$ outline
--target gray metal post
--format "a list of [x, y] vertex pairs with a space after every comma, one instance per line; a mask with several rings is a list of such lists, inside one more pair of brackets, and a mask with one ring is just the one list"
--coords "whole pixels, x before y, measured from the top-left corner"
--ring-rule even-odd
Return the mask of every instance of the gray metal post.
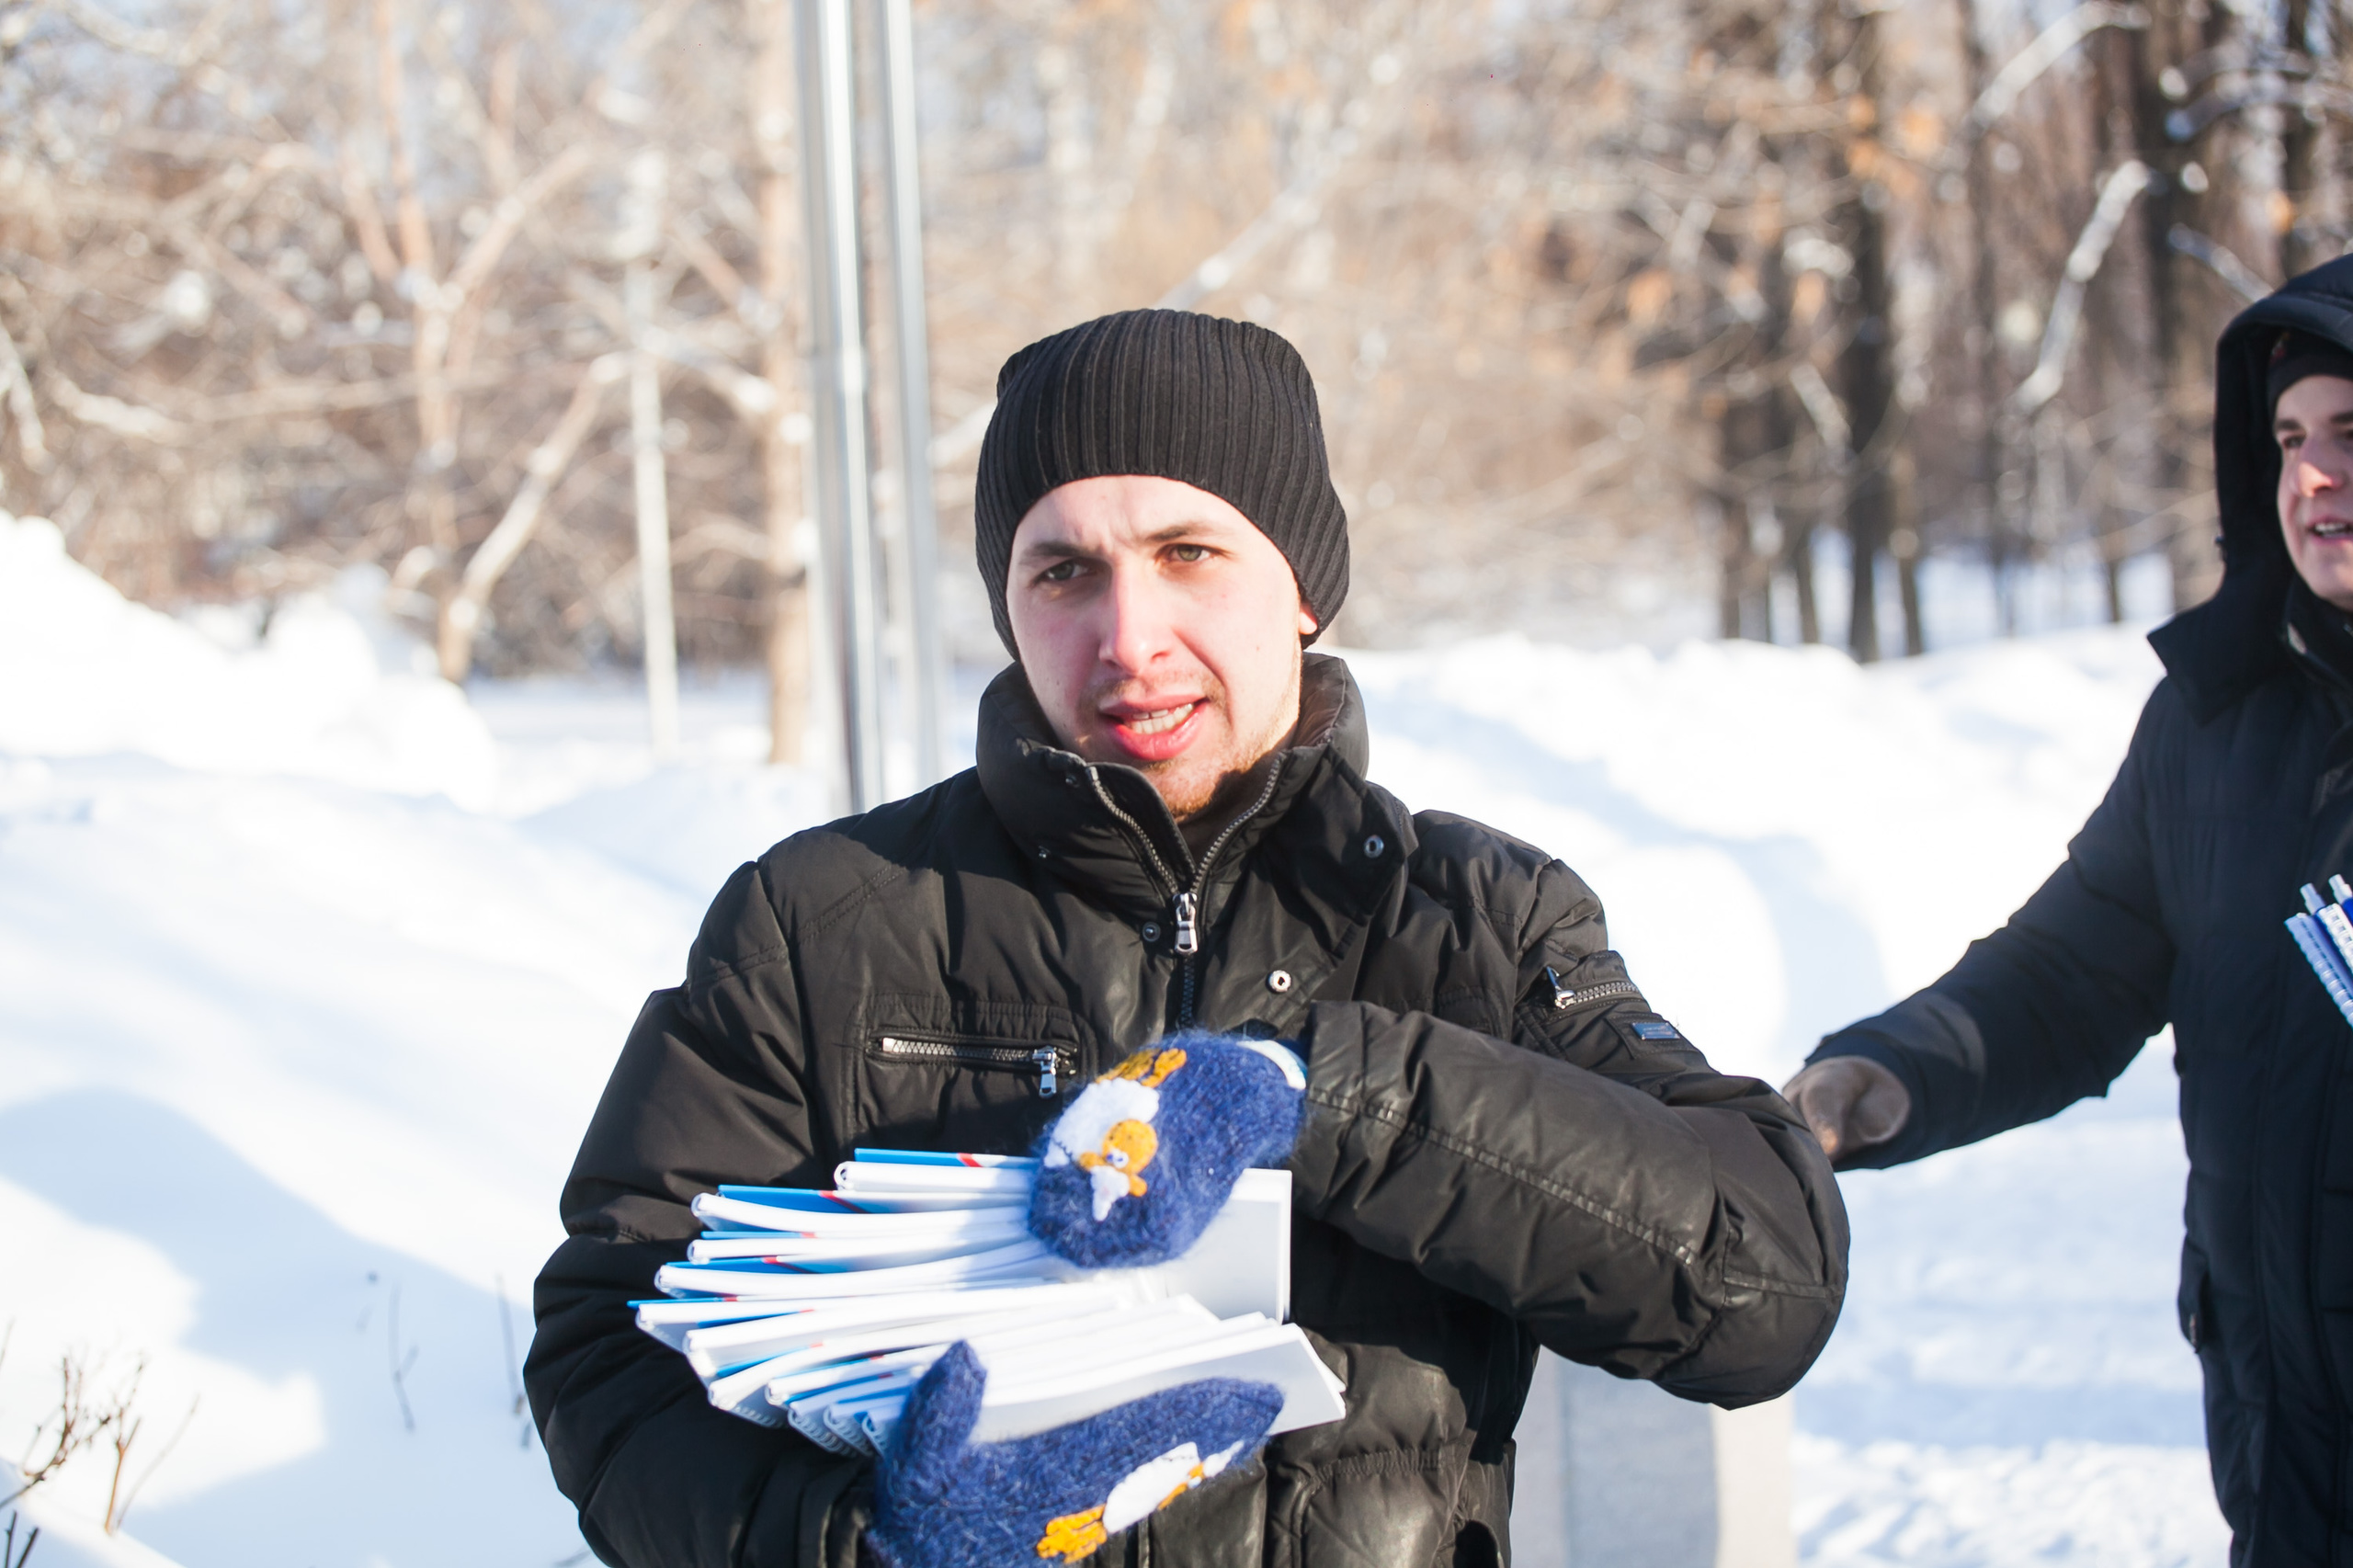
[[927, 786], [941, 778], [941, 711], [946, 673], [937, 608], [938, 543], [932, 478], [927, 329], [913, 40], [909, 0], [879, 0], [883, 58], [881, 77], [890, 221], [890, 272], [903, 474], [902, 497], [913, 666], [910, 678], [918, 787]]
[[884, 800], [881, 666], [875, 579], [857, 196], [848, 0], [795, 0], [800, 140], [810, 293], [811, 456], [820, 504], [821, 569], [827, 587], [838, 675], [848, 807], [853, 812], [868, 811]]

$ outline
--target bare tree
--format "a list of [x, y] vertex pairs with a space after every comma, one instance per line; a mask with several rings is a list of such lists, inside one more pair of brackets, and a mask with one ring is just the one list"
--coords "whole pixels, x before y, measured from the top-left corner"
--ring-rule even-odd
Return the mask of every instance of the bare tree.
[[[1838, 528], [1854, 568], [1845, 624], [1857, 654], [1877, 654], [1879, 563], [1893, 560], [1907, 652], [1923, 647], [1922, 562], [1980, 563], [1999, 589], [2029, 562], [2097, 558], [2117, 614], [2130, 562], [2166, 554], [2182, 604], [2211, 580], [2208, 349], [2243, 298], [2347, 243], [2338, 17], [2302, 0], [2259, 17], [2194, 0], [2096, 0], [2030, 18], [1951, 7], [1541, 0], [1503, 10], [1407, 0], [1078, 7], [930, 0], [918, 12], [934, 367], [934, 496], [952, 534], [968, 528], [972, 461], [1004, 357], [1023, 343], [1099, 311], [1163, 302], [1264, 321], [1298, 341], [1318, 377], [1359, 568], [1341, 636], [1386, 642], [1513, 624], [1542, 634], [1822, 636], [1815, 551]], [[810, 676], [800, 231], [789, 0], [637, 0], [599, 27], [505, 0], [339, 0], [291, 12], [251, 0], [0, 0], [0, 503], [57, 519], [75, 555], [142, 599], [272, 598], [372, 564], [453, 676], [644, 656], [632, 473], [659, 459], [681, 656], [769, 670], [773, 756], [799, 757]], [[2079, 281], [2062, 384], [2030, 425], [2014, 414], [2107, 178], [2131, 162], [2151, 174], [2097, 278]], [[668, 171], [662, 222], [627, 289], [610, 249], [631, 161], [644, 155]], [[631, 458], [614, 377], [631, 354], [651, 359], [660, 415]], [[992, 655], [976, 589], [963, 577], [953, 620], [966, 656]]]

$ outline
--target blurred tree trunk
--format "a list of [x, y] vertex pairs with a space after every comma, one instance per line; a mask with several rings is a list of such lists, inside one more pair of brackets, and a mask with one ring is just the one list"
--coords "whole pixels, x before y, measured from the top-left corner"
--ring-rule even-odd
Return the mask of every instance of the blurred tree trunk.
[[1893, 322], [1886, 214], [1892, 197], [1880, 176], [1887, 153], [1881, 142], [1883, 80], [1881, 15], [1875, 10], [1849, 16], [1843, 6], [1828, 6], [1823, 10], [1823, 40], [1831, 45], [1829, 74], [1834, 90], [1843, 101], [1848, 131], [1843, 153], [1850, 194], [1834, 214], [1833, 224], [1851, 258], [1850, 288], [1841, 288], [1836, 385], [1849, 426], [1854, 457], [1841, 504], [1852, 565], [1848, 646], [1857, 660], [1869, 663], [1881, 657], [1877, 568], [1893, 535], [1896, 501], [1890, 451], [1896, 431], [1889, 423], [1895, 411]]
[[[2279, 257], [2281, 278], [2292, 278], [2331, 257], [2328, 247], [2319, 243], [2310, 220], [2312, 208], [2321, 193], [2319, 158], [2322, 127], [2317, 119], [2295, 106], [2282, 108], [2280, 192], [2286, 203], [2279, 213]], [[2313, 80], [2322, 80], [2322, 56], [2313, 47], [2310, 0], [2284, 0], [2281, 13], [2284, 47], [2293, 55], [2311, 58]]]
[[1802, 644], [1813, 645], [1822, 642], [1817, 596], [1813, 546], [1814, 521], [1811, 515], [1803, 515], [1785, 525], [1787, 540], [1784, 566], [1794, 585], [1799, 638]]
[[380, 117], [395, 199], [395, 222], [402, 269], [400, 292], [410, 301], [414, 400], [418, 430], [415, 466], [409, 503], [413, 519], [423, 524], [425, 543], [441, 568], [453, 566], [457, 545], [453, 500], [449, 481], [456, 449], [455, 409], [442, 371], [449, 316], [441, 304], [432, 233], [419, 194], [412, 153], [404, 59], [398, 36], [395, 0], [375, 0], [372, 15]]
[[1740, 255], [1745, 275], [1754, 281], [1759, 314], [1737, 369], [1727, 377], [1719, 429], [1721, 481], [1718, 498], [1723, 519], [1724, 555], [1721, 608], [1724, 636], [1773, 641], [1772, 589], [1775, 568], [1783, 562], [1790, 536], [1783, 498], [1790, 454], [1799, 437], [1799, 414], [1785, 378], [1777, 372], [1777, 363], [1788, 349], [1791, 323], [1790, 279], [1783, 262], [1779, 225], [1761, 217]]
[[[2140, 261], [2127, 245], [2112, 254], [2107, 268], [2109, 281], [2086, 300], [2086, 355], [2102, 405], [2140, 407], [2149, 378], [2137, 339], [2140, 296], [2146, 285]], [[2119, 625], [2124, 620], [2123, 571], [2141, 519], [2127, 504], [2120, 471], [2145, 476], [2150, 451], [2145, 420], [2133, 420], [2131, 436], [2113, 443], [2103, 460], [2093, 464], [2095, 540], [2101, 565], [2107, 620]], [[2131, 115], [2113, 72], [2095, 53], [2089, 80], [2087, 137], [2097, 165], [2114, 169], [2136, 155]]]
[[1896, 564], [1900, 607], [1903, 618], [1905, 656], [1921, 656], [1927, 650], [1919, 574], [1924, 549], [1922, 536], [1915, 509], [1915, 462], [1909, 448], [1899, 446], [1891, 454], [1888, 466], [1893, 529], [1889, 545]]
[[[2221, 121], [2188, 144], [2174, 141], [2166, 123], [2177, 101], [2165, 91], [2169, 77], [2179, 91], [2181, 63], [2227, 40], [2233, 14], [2224, 6], [2197, 0], [2152, 0], [2147, 28], [2109, 32], [2111, 61], [2122, 77], [2138, 155], [2155, 176], [2140, 204], [2147, 279], [2151, 356], [2161, 391], [2155, 455], [2159, 487], [2177, 498], [2188, 494], [2200, 478], [2189, 454], [2205, 447], [2211, 418], [2211, 358], [2218, 285], [2198, 262], [2176, 249], [2169, 237], [2177, 225], [2208, 235], [2229, 204], [2210, 199], [2211, 179], [2196, 157], [2201, 145], [2228, 134]], [[2168, 546], [2176, 609], [2187, 608], [2210, 596], [2221, 576], [2218, 554], [2202, 526], [2177, 527]]]
[[767, 643], [772, 764], [798, 765], [802, 759], [806, 728], [810, 661], [807, 567], [800, 558], [799, 523], [806, 509], [801, 454], [787, 411], [800, 406], [796, 392], [802, 379], [791, 299], [799, 222], [790, 141], [794, 73], [791, 0], [746, 0], [746, 19], [756, 46], [748, 94], [758, 178], [761, 368], [776, 400], [756, 432], [767, 549], [768, 627]]
[[[1751, 527], [1744, 497], [1720, 492], [1717, 497], [1720, 564], [1719, 591], [1719, 636], [1726, 641], [1746, 637], [1752, 622], [1748, 585], [1754, 572], [1755, 555], [1751, 540]], [[1722, 432], [1725, 446], [1730, 445], [1728, 429]]]
[[[2005, 466], [1998, 342], [1999, 292], [1995, 197], [1987, 140], [1982, 135], [1965, 144], [1965, 187], [1971, 244], [1971, 316], [1963, 347], [1972, 361], [1973, 441], [1969, 449], [1967, 482], [1971, 507], [1982, 523], [1988, 568], [1993, 580], [1998, 629], [2003, 637], [2016, 635], [2017, 619], [2011, 571], [2016, 547], [2014, 530], [2000, 490]], [[1974, 106], [1993, 80], [1989, 62], [1976, 17], [1977, 0], [1956, 0], [1968, 103]]]

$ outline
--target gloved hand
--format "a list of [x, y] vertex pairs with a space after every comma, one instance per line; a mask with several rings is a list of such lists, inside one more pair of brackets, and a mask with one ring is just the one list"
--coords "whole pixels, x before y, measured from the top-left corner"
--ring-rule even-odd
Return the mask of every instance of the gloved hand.
[[985, 1385], [985, 1371], [968, 1346], [959, 1343], [943, 1355], [917, 1385], [878, 1465], [873, 1518], [865, 1540], [883, 1568], [1037, 1568], [1042, 1559], [1077, 1562], [1109, 1538], [1257, 1451], [1282, 1406], [1282, 1393], [1271, 1384], [1224, 1379], [1191, 1382], [1032, 1437], [979, 1444], [969, 1441]]
[[1167, 1038], [1135, 1054], [1085, 1088], [1049, 1132], [1033, 1187], [1028, 1227], [1061, 1256], [1084, 1267], [1141, 1267], [1165, 1262], [1187, 1252], [1224, 1203], [1242, 1171], [1254, 1165], [1280, 1164], [1296, 1143], [1304, 1107], [1305, 1076], [1295, 1056], [1282, 1046], [1241, 1037], [1191, 1032]]
[[1803, 1068], [1786, 1084], [1782, 1094], [1801, 1114], [1836, 1166], [1897, 1135], [1908, 1121], [1912, 1107], [1909, 1092], [1893, 1071], [1866, 1056], [1830, 1056]]

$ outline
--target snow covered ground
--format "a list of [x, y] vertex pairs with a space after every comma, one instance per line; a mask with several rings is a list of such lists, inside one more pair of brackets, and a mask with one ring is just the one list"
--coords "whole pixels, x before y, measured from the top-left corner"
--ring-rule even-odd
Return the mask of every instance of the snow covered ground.
[[[759, 689], [736, 679], [688, 690], [685, 759], [653, 767], [631, 691], [620, 680], [443, 687], [375, 616], [369, 582], [250, 620], [176, 621], [128, 605], [62, 557], [52, 529], [0, 519], [0, 1457], [21, 1459], [71, 1350], [109, 1384], [144, 1358], [133, 1481], [187, 1428], [137, 1494], [129, 1532], [189, 1568], [531, 1567], [586, 1561], [516, 1402], [529, 1279], [556, 1237], [553, 1196], [612, 1056], [645, 991], [674, 981], [702, 904], [732, 865], [824, 811], [809, 779], [764, 768]], [[1721, 1065], [1780, 1080], [1818, 1035], [1932, 977], [2040, 881], [2107, 782], [2156, 666], [2135, 635], [2099, 631], [1972, 649], [1864, 673], [1836, 653], [1734, 644], [1594, 653], [1510, 640], [1352, 658], [1374, 719], [1374, 776], [1411, 802], [1479, 816], [1563, 855], [1600, 891], [1637, 978]], [[2162, 1040], [2106, 1102], [1911, 1170], [1849, 1178], [1857, 1277], [1845, 1324], [1797, 1400], [1799, 1533], [1806, 1561], [1826, 1564], [2220, 1564], [2224, 1542], [2203, 1477], [2194, 1363], [2170, 1325], [2182, 1163]], [[102, 1511], [112, 1458], [85, 1455], [38, 1496], [51, 1517]], [[95, 1562], [56, 1528], [32, 1568]]]

